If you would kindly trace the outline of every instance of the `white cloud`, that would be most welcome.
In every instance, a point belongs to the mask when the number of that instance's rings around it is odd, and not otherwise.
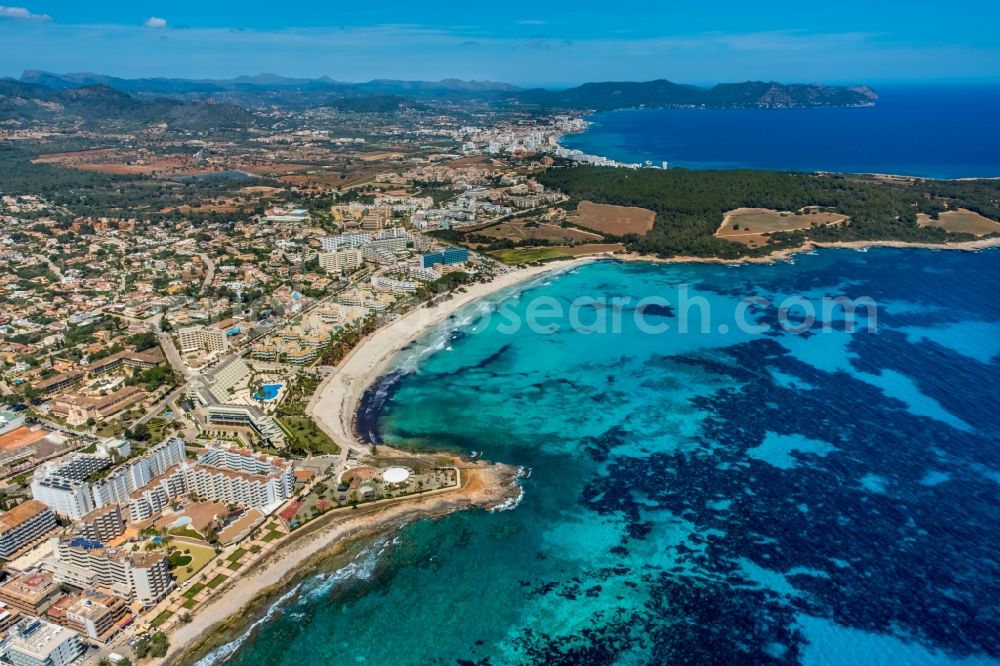
[[[146,20],[143,25],[150,28],[157,28],[157,29],[166,27],[167,21],[163,18],[152,16]]]
[[[6,18],[19,20],[40,21],[47,21],[51,20],[51,16],[44,14],[34,14],[24,7],[16,7],[0,5],[0,18]]]

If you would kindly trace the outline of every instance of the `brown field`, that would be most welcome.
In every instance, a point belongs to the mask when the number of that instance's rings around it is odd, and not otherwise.
[[[95,149],[83,151],[52,153],[39,156],[34,162],[44,164],[90,172],[118,175],[144,175],[167,171],[172,172],[190,165],[190,158],[181,155],[149,157],[144,155],[140,160],[134,155],[111,149]]]
[[[822,226],[840,224],[849,218],[844,215],[822,211],[810,207],[802,209],[802,215],[797,215],[793,212],[759,208],[738,208],[727,213],[715,236],[746,245],[750,247],[757,247],[768,243],[768,234],[783,231],[791,231],[807,229],[813,226]]]
[[[594,203],[589,201],[583,201],[578,204],[577,210],[569,218],[571,222],[580,226],[600,232],[618,236],[629,234],[645,235],[652,229],[655,218],[655,213],[647,209]]]
[[[480,156],[470,156],[459,158],[446,162],[447,167],[458,168],[484,166],[488,166],[491,162],[488,157],[479,155]]]
[[[949,232],[971,234],[977,236],[981,236],[1000,231],[1000,222],[992,220],[967,209],[958,209],[960,210],[941,213],[938,220],[932,220],[929,215],[919,213],[917,221],[919,226],[932,226],[942,228]]]
[[[355,153],[351,156],[366,162],[371,162],[394,159],[399,159],[405,157],[404,153],[394,152],[379,152],[375,153]]]
[[[535,227],[526,226],[524,221],[509,221],[477,230],[475,234],[497,239],[507,239],[517,242],[528,240],[549,240],[570,243],[581,243],[599,241],[604,239],[598,234],[570,227],[566,228],[555,225],[542,223]]]
[[[343,180],[340,176],[341,172],[336,170],[313,171],[306,173],[289,175],[278,178],[278,180],[299,186],[311,184],[323,185],[333,187],[349,187],[370,181],[378,174],[385,170],[379,167],[367,167],[345,169],[346,176]]]

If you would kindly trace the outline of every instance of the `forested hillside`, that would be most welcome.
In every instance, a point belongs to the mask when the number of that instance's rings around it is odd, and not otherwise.
[[[540,176],[539,182],[570,195],[575,202],[583,201],[641,207],[656,211],[655,227],[644,237],[624,237],[630,249],[649,254],[731,257],[765,253],[777,248],[801,244],[805,237],[819,241],[854,240],[898,240],[916,242],[939,242],[972,238],[933,227],[917,226],[918,212],[936,216],[950,208],[966,207],[993,219],[1000,217],[1000,183],[993,181],[888,181],[848,175],[742,171],[635,170],[591,167],[554,167]],[[769,208],[793,212],[807,206],[821,206],[848,216],[851,220],[843,227],[817,227],[803,231],[775,233],[768,247],[751,249],[713,236],[728,211],[742,207]]]

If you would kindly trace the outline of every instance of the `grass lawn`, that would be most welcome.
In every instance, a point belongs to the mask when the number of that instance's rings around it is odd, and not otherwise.
[[[253,544],[249,549],[251,553],[256,554],[260,552],[261,552],[262,548],[259,544]]]
[[[151,441],[157,442],[160,441],[166,437],[166,431],[168,423],[165,419],[159,417],[155,417],[146,422],[151,436]]]
[[[207,585],[210,589],[215,589],[224,582],[228,580],[228,576],[220,573],[216,575],[213,579],[208,582]]]
[[[237,561],[233,561],[233,562],[228,563],[227,568],[233,571],[236,571],[242,566],[241,563]]]
[[[194,609],[197,605],[197,601],[193,599],[189,599],[181,606],[188,610]]]
[[[184,537],[195,539],[200,541],[204,541],[204,537],[196,531],[188,527],[180,527],[169,530],[170,535]]]
[[[288,437],[287,447],[305,450],[315,454],[336,454],[340,452],[340,448],[324,433],[318,428],[311,418],[303,416],[283,416],[275,419],[279,425]]]
[[[173,551],[169,557],[169,561],[172,567],[187,567],[194,559],[189,555],[183,554],[178,551]]]
[[[278,530],[280,526],[276,523],[272,522],[265,526],[265,530],[266,529],[270,531]]]
[[[514,265],[565,258],[571,257],[563,248],[549,247],[528,247],[526,248],[519,248],[499,250],[489,253],[492,256],[506,264],[510,265]]]
[[[282,537],[284,535],[276,530],[272,530],[262,538],[262,541],[269,542]]]
[[[233,562],[238,562],[248,551],[243,548],[239,548],[227,557],[228,561]]]
[[[188,589],[182,595],[192,600],[200,592],[207,587],[202,583],[195,583]]]
[[[183,556],[190,558],[190,562],[185,565],[175,567],[172,572],[178,584],[182,584],[189,580],[210,563],[215,556],[215,550],[208,546],[201,546],[187,543],[175,542]],[[193,585],[193,589],[198,585]],[[182,551],[190,551],[186,553]],[[191,571],[187,571],[190,567]]]
[[[160,613],[157,617],[152,620],[151,624],[154,628],[158,628],[170,618],[174,615],[171,611],[165,610]]]

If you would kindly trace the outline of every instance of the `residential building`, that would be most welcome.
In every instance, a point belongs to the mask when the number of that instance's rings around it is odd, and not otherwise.
[[[0,514],[0,558],[8,559],[21,549],[41,539],[56,527],[56,520],[55,515],[49,507],[36,499],[29,499],[10,510]]]
[[[211,447],[201,451],[194,462],[186,462],[171,469],[132,496],[129,506],[133,521],[144,520],[160,511],[175,498],[192,494],[207,500],[237,504],[249,508],[260,508],[268,513],[294,494],[294,466],[286,459],[260,454],[238,447]]]
[[[384,291],[396,294],[412,293],[416,291],[419,286],[417,282],[410,280],[400,280],[378,275],[371,277],[371,283],[373,288],[378,291]]]
[[[25,615],[42,615],[62,593],[59,585],[50,572],[42,571],[28,571],[15,576],[0,585],[0,600],[9,607]]]
[[[120,536],[125,532],[126,524],[119,504],[110,504],[88,514],[72,526],[72,531],[75,536],[95,541],[107,542]]]
[[[56,514],[79,521],[95,510],[117,503],[122,504],[127,503],[131,493],[142,487],[169,467],[182,461],[186,458],[185,442],[179,438],[172,437],[152,447],[141,457],[118,467],[100,479],[93,478],[112,465],[112,458],[108,457],[78,454],[40,467],[34,475],[31,486],[33,497],[51,508]]]
[[[150,606],[161,600],[175,584],[170,574],[167,557],[165,551],[128,552],[122,549],[106,547],[102,543],[76,537],[56,537],[51,540],[53,552],[41,565],[43,569],[52,573],[55,581],[86,589],[106,588],[116,595]]]
[[[334,237],[328,237],[321,240],[322,249],[327,252],[334,251],[343,248],[358,248],[369,242],[372,238],[371,234],[365,233],[347,233]]]
[[[123,621],[129,614],[128,603],[119,596],[96,590],[85,590],[79,593],[64,596],[49,608],[47,615],[52,622],[67,627],[80,634],[105,644],[123,629]]]
[[[112,463],[111,458],[80,454],[75,454],[46,464],[38,468],[34,473],[31,485],[32,497],[49,506],[56,514],[78,520],[95,508],[88,479],[92,475],[108,468]]]
[[[14,666],[69,666],[77,662],[86,650],[86,646],[78,634],[70,629],[36,618],[24,618],[10,629],[7,659]]]
[[[346,248],[330,252],[320,252],[318,256],[320,266],[329,273],[341,273],[354,270],[362,266],[364,262],[363,253],[357,249]]]

